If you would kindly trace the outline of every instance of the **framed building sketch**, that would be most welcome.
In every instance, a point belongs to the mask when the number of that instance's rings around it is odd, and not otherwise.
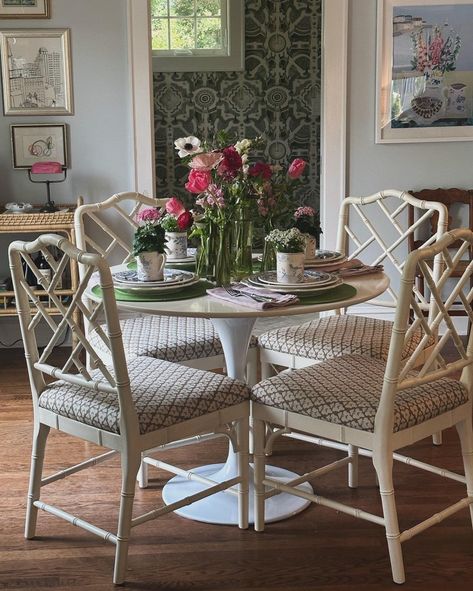
[[[11,132],[11,139],[13,168],[18,169],[31,168],[32,165],[38,162],[58,162],[65,167],[68,167],[67,149],[67,126],[64,124],[47,124],[14,124],[10,126]]]
[[[0,43],[3,89],[3,106],[5,115],[73,115],[72,74],[70,47],[70,29],[24,29],[22,30],[0,30]]]
[[[7,18],[25,18],[29,19],[38,18],[50,18],[50,0],[0,0],[0,19]]]
[[[473,140],[473,26],[473,0],[378,0],[378,53],[376,143],[460,141]]]

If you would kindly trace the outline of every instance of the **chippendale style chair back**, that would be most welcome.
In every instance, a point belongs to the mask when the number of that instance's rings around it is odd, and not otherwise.
[[[35,536],[38,508],[64,519],[116,545],[114,582],[118,584],[124,581],[131,528],[237,484],[239,503],[239,525],[243,528],[248,526],[248,439],[249,391],[245,385],[223,376],[152,358],[138,358],[126,361],[110,268],[102,255],[80,251],[65,238],[54,234],[44,234],[32,243],[15,241],[9,247],[10,264],[32,394],[34,414],[33,446],[25,532],[27,539]],[[183,500],[151,511],[139,517],[132,518],[135,483],[143,451],[185,440],[196,439],[204,434],[219,434],[229,437],[238,458],[239,475]],[[117,533],[109,532],[60,509],[40,500],[41,488],[58,480],[104,461],[116,453],[121,454],[122,484]],[[45,478],[41,478],[46,441],[51,427],[107,448],[108,452]],[[71,260],[81,264],[82,275],[76,292],[66,307],[55,291],[57,281]],[[77,308],[97,334],[112,360],[106,365],[101,356],[74,318]],[[54,351],[66,327],[72,331],[75,340],[64,363],[57,363]],[[101,302],[92,310],[83,304],[83,298],[94,273],[101,291]],[[53,270],[50,280],[41,273],[31,256],[40,251]],[[39,350],[36,333],[43,320],[53,334],[44,349]],[[40,295],[26,280],[22,262],[32,271],[43,291]],[[174,474],[191,474],[158,461],[156,465]],[[93,371],[82,361],[84,351],[94,364]],[[60,320],[55,320],[48,307],[48,299],[56,309]],[[57,262],[51,253],[51,246],[62,254]],[[50,376],[57,381],[47,383],[45,376]],[[105,326],[98,321],[103,314]]]
[[[471,322],[473,293],[470,282],[473,271],[473,260],[469,263],[459,278],[457,273],[461,260],[473,245],[473,233],[467,229],[449,231],[436,244],[411,252],[403,266],[399,297],[387,362],[358,355],[349,355],[273,377],[258,384],[253,390],[253,417],[255,444],[256,504],[255,528],[262,531],[264,525],[264,499],[275,494],[271,488],[292,494],[383,526],[385,529],[394,582],[401,583],[405,580],[401,543],[468,506],[473,521],[473,439],[472,416],[473,364],[473,334],[465,347],[449,313],[454,302],[459,300]],[[382,516],[359,510],[339,502],[330,500],[266,478],[264,472],[265,454],[275,437],[293,433],[306,440],[326,438],[334,442],[334,447],[363,448],[365,454],[372,457],[378,479],[383,512]],[[401,532],[399,526],[394,494],[392,468],[394,459],[466,484],[466,496],[435,515]],[[393,453],[398,449],[454,425],[460,437],[465,475],[458,474]],[[414,290],[415,280],[421,273],[430,292],[429,311],[427,318]],[[347,463],[356,470],[356,454],[299,478],[297,484]],[[421,327],[424,335],[407,360],[402,354],[413,333]],[[264,421],[280,427],[266,441]],[[439,257],[441,272],[437,279],[429,261]],[[425,350],[434,335],[435,343],[426,356]]]

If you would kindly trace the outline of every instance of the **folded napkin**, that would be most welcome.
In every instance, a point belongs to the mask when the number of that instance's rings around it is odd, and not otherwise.
[[[348,261],[346,260],[340,263],[335,263],[331,265],[309,265],[309,267],[319,271],[336,273],[342,277],[350,277],[383,271],[383,265],[378,265],[374,266],[366,265],[359,259],[353,259]]]
[[[224,300],[231,303],[259,310],[264,310],[288,306],[298,303],[299,299],[294,294],[282,294],[265,289],[253,288],[247,286],[243,284],[236,284],[231,286],[231,288],[243,294],[238,296],[231,295],[222,287],[208,289],[207,293],[209,296]],[[268,301],[257,301],[249,295],[268,298]]]

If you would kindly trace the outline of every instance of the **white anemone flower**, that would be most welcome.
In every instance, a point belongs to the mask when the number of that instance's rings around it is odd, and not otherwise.
[[[179,151],[178,154],[180,158],[183,158],[190,155],[199,153],[203,151],[201,147],[201,142],[198,138],[193,136],[188,137],[180,138],[175,141],[175,148]]]

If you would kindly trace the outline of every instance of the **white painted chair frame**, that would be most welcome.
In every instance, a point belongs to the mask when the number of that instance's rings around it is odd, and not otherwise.
[[[138,211],[144,207],[164,208],[167,199],[156,199],[134,192],[122,192],[114,195],[102,202],[82,205],[75,211],[75,229],[77,246],[84,251],[92,251],[100,254],[108,260],[120,248],[120,263],[126,264],[133,258],[131,245],[130,241],[119,236],[115,230],[106,222],[102,219],[100,214],[104,212],[116,214],[117,219],[129,225],[133,232],[138,228],[138,223],[135,218]],[[179,363],[186,366],[204,370],[225,369],[225,359],[223,354],[214,356],[180,361]],[[250,385],[257,382],[258,354],[257,348],[250,348],[248,352],[247,381]],[[92,224],[102,233],[104,239],[110,242],[105,246],[101,245],[90,235],[91,231],[86,229],[87,223]],[[144,488],[148,486],[148,463],[143,462],[138,476],[140,487]],[[126,202],[134,204],[129,212],[123,206]],[[106,364],[111,362],[111,358],[101,354]],[[85,320],[86,334],[89,334],[90,328]],[[93,308],[94,304],[89,301],[87,305]],[[80,265],[78,272],[82,272]],[[153,452],[158,450],[149,450]]]
[[[411,252],[403,269],[402,282],[381,395],[373,433],[330,423],[255,403],[251,404],[255,453],[255,530],[264,530],[264,500],[283,491],[347,514],[367,520],[385,527],[393,577],[397,584],[405,581],[401,544],[424,530],[466,507],[470,507],[470,515],[473,522],[473,439],[472,416],[473,362],[473,335],[470,335],[466,350],[448,313],[456,298],[461,299],[469,319],[473,320],[472,302],[473,288],[465,295],[464,288],[469,289],[469,278],[473,272],[473,261],[446,298],[442,300],[442,289],[446,284],[453,269],[473,242],[473,233],[466,229],[449,231],[435,245]],[[372,457],[379,484],[383,511],[382,517],[316,495],[312,495],[294,488],[297,484],[314,479],[332,470],[348,465],[352,470],[357,471],[357,456],[351,454],[339,461],[309,473],[290,483],[283,484],[265,478],[265,453],[277,436],[290,434],[304,441],[333,440],[333,447],[344,450],[362,448],[365,455]],[[467,496],[433,516],[402,532],[399,531],[392,476],[392,466],[395,459],[444,477],[465,483]],[[468,389],[468,403],[415,426],[393,433],[394,415],[394,399],[399,391],[445,377],[462,369],[460,381]],[[452,426],[456,427],[460,438],[465,476],[395,454],[396,450]],[[431,292],[431,306],[427,320],[414,294],[415,277],[417,269],[423,274]],[[402,349],[415,328],[422,327],[426,334],[406,364],[402,363]],[[447,363],[440,353],[449,339],[453,340],[459,356],[458,360]],[[440,253],[446,265],[437,282],[427,262]],[[437,335],[442,321],[446,329],[428,356],[423,353],[430,335]],[[279,426],[279,431],[266,438],[265,421]],[[453,257],[449,248],[457,239],[464,242]],[[420,373],[413,377],[407,373],[416,366]],[[409,316],[413,310],[415,321],[409,326]]]
[[[131,528],[222,490],[238,495],[239,509],[239,527],[248,528],[248,429],[249,401],[166,428],[140,435],[137,415],[133,402],[110,269],[102,256],[80,251],[65,238],[47,233],[31,243],[19,241],[12,243],[9,250],[10,264],[33,400],[34,424],[32,458],[25,530],[25,537],[29,539],[35,536],[38,508],[48,512],[88,531],[116,545],[113,581],[117,584],[124,583]],[[135,483],[143,451],[172,444],[180,440],[189,440],[209,433],[228,437],[238,455],[239,476],[220,484],[207,481],[209,489],[176,503],[158,508],[138,517],[132,517]],[[40,500],[41,489],[51,483],[106,460],[117,453],[121,455],[122,485],[117,533],[112,533]],[[47,386],[43,374],[80,386],[113,394],[118,397],[120,412],[120,435],[67,418],[39,406],[39,397]],[[51,427],[109,449],[110,451],[47,477],[42,476],[45,446]],[[77,291],[67,309],[54,293],[55,284],[71,258],[82,265],[82,275]],[[112,366],[107,366],[90,344],[80,326],[74,321],[73,311],[80,308],[90,326],[96,328],[110,351]],[[69,327],[78,340],[70,356],[62,368],[50,363],[49,356],[59,341],[64,326]],[[54,321],[26,281],[22,267],[22,258],[35,275],[47,295],[63,316],[59,322]],[[82,297],[93,271],[98,272],[103,296],[103,302],[91,312],[82,301]],[[54,334],[42,353],[38,352],[35,331],[41,321],[45,321]],[[39,272],[30,255],[38,251],[42,252],[53,269],[53,275],[50,282]],[[83,352],[87,353],[107,382],[95,380],[80,357]],[[184,475],[188,478],[200,478],[192,473],[160,462],[158,466],[174,474]],[[65,253],[60,262],[56,262],[48,249],[51,245]],[[97,319],[101,313],[105,313],[108,335],[101,328]],[[31,302],[37,311],[32,313]]]

